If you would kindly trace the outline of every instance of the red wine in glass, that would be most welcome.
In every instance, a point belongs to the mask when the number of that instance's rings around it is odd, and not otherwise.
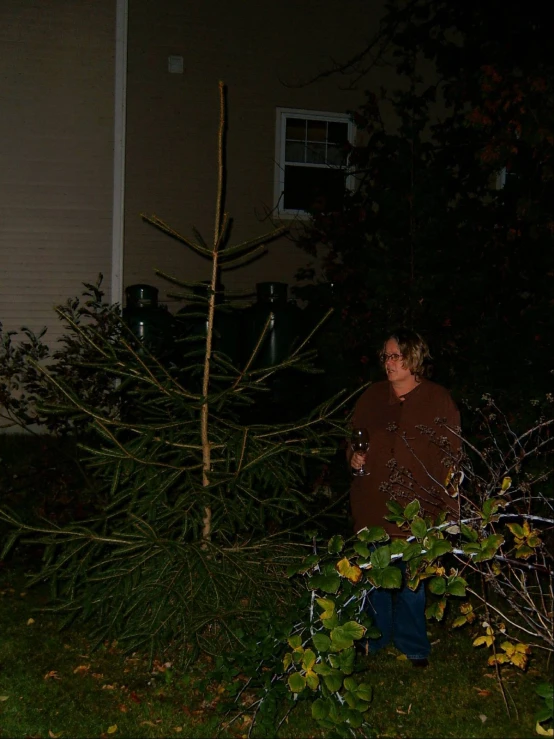
[[[350,443],[351,448],[354,453],[358,452],[364,454],[369,449],[369,435],[366,428],[356,427],[352,429]],[[352,474],[355,476],[365,476],[371,474],[365,471],[363,463],[360,469],[356,469],[352,468]]]

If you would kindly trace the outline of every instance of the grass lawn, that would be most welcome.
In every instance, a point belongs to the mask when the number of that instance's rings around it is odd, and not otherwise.
[[[21,571],[5,564],[0,573],[0,738],[60,737],[64,738],[120,737],[137,738],[146,737],[215,737],[246,737],[250,728],[248,716],[229,725],[223,708],[229,701],[226,685],[207,682],[205,675],[210,662],[202,661],[185,673],[177,671],[169,663],[150,666],[144,654],[124,655],[115,644],[105,644],[93,652],[84,632],[76,628],[58,632],[56,617],[35,611],[47,598],[39,587],[26,592]],[[425,669],[414,668],[391,647],[374,657],[359,657],[359,669],[367,670],[369,682],[373,685],[372,722],[375,737],[435,738],[512,737],[519,739],[536,736],[534,714],[541,704],[534,687],[548,677],[546,659],[535,656],[526,674],[514,668],[503,668],[504,686],[511,715],[507,713],[494,669],[486,665],[486,653],[472,647],[469,634],[435,624],[430,628],[434,644],[431,665]],[[275,737],[320,737],[324,736],[309,716],[308,704],[302,701]],[[252,737],[260,736],[254,728]]]
[[[47,591],[40,586],[26,591],[24,569],[37,567],[31,550],[22,549],[0,566],[0,739],[65,739],[185,737],[194,739],[244,737],[261,737],[260,729],[252,729],[249,716],[229,723],[234,714],[227,714],[231,692],[228,685],[208,681],[211,664],[206,658],[185,672],[168,663],[151,665],[144,654],[124,655],[115,643],[104,644],[95,651],[81,626],[59,632],[57,617],[36,611],[47,602]],[[372,736],[408,739],[445,738],[536,738],[534,714],[544,704],[534,691],[538,684],[550,679],[551,668],[542,652],[533,653],[526,674],[510,666],[501,668],[509,715],[493,668],[487,665],[487,652],[473,647],[470,630],[450,630],[442,623],[429,625],[433,650],[429,668],[418,670],[391,648],[374,657],[359,657],[357,667],[365,672],[374,692],[371,712]],[[90,502],[80,471],[46,439],[26,444],[15,437],[3,437],[0,446],[0,484],[2,502],[30,515],[39,514],[63,523],[66,513],[82,510],[85,516]],[[310,717],[309,702],[300,700],[288,720],[270,736],[282,739],[325,736]],[[8,532],[0,527],[0,539]]]

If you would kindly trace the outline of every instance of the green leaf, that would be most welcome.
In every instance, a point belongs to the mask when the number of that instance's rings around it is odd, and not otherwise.
[[[487,539],[482,542],[481,551],[476,557],[474,561],[478,562],[485,561],[493,558],[499,548],[504,542],[504,537],[499,534],[492,534]]]
[[[368,558],[370,555],[370,551],[367,545],[360,541],[354,542],[353,548],[356,553],[365,558]]]
[[[320,720],[328,718],[330,707],[330,703],[329,699],[321,698],[317,698],[312,704],[311,712],[312,716],[316,720]]]
[[[345,689],[348,691],[354,692],[357,690],[358,686],[358,682],[356,678],[352,677],[346,677],[343,684]]]
[[[535,720],[540,723],[547,721],[553,717],[553,713],[552,708],[545,707],[536,712],[535,716]]]
[[[376,567],[381,569],[387,567],[391,560],[391,554],[389,545],[384,545],[375,549],[371,554],[370,560],[373,567]]]
[[[325,611],[335,611],[335,603],[332,599],[326,598],[316,598],[317,604]]]
[[[397,554],[403,554],[406,549],[410,546],[405,539],[397,538],[393,538],[390,544],[390,550],[392,555]]]
[[[404,509],[403,514],[406,519],[410,521],[414,518],[415,515],[419,513],[421,507],[419,500],[415,499],[409,503]]]
[[[344,547],[344,541],[343,537],[339,535],[335,535],[329,540],[328,545],[328,552],[331,554],[336,554],[341,552]]]
[[[302,668],[305,670],[310,670],[313,666],[316,660],[316,656],[314,652],[310,649],[306,649],[303,656],[302,663]]]
[[[328,652],[331,646],[331,641],[329,637],[325,634],[319,633],[313,634],[312,641],[315,648],[320,652]]]
[[[519,538],[524,538],[525,536],[525,532],[523,528],[520,524],[514,523],[508,523],[507,526],[508,528],[512,533],[513,534]]]
[[[431,561],[447,553],[452,551],[452,547],[451,543],[445,540],[439,540],[435,540],[425,556]]]
[[[294,649],[295,649],[302,646],[302,637],[299,635],[294,635],[289,637],[288,637],[287,641],[290,647]]]
[[[360,683],[357,690],[357,696],[362,700],[368,703],[371,701],[372,695],[372,686],[366,683]]]
[[[352,673],[354,668],[355,660],[355,651],[353,647],[345,649],[337,654],[338,660],[338,666],[343,673],[348,675]]]
[[[481,553],[482,548],[480,543],[475,542],[462,543],[462,549],[464,553],[468,554],[472,554],[476,553],[477,554]]]
[[[372,543],[378,541],[387,540],[389,537],[384,528],[377,526],[372,526],[358,532],[357,536],[360,541],[368,543]]]
[[[303,675],[297,672],[290,674],[288,680],[288,684],[291,692],[295,693],[299,693],[303,691],[306,685],[306,681]]]
[[[389,589],[396,588],[400,588],[402,584],[402,572],[398,567],[394,566],[389,566],[381,571],[381,587]]]
[[[338,670],[332,670],[328,673],[322,676],[326,687],[332,693],[337,692],[342,688],[343,674]]]
[[[403,517],[404,512],[402,506],[398,502],[393,500],[386,501],[386,505],[389,511],[394,514]]]
[[[363,725],[363,718],[360,712],[354,709],[349,709],[347,715],[348,724],[354,729],[359,728]]]
[[[535,691],[538,695],[544,698],[552,698],[554,691],[554,685],[551,683],[545,682],[540,684],[536,687]]]
[[[441,595],[445,593],[446,589],[446,580],[442,577],[434,577],[429,580],[428,586],[430,591],[431,592],[436,595]]]
[[[350,621],[342,625],[335,627],[331,632],[331,640],[334,646],[339,649],[345,649],[352,646],[354,640],[361,639],[365,633],[366,628],[354,621]]]
[[[478,532],[475,530],[467,526],[466,524],[462,523],[461,526],[461,533],[468,541],[473,542],[478,542]]]
[[[318,688],[320,683],[318,675],[312,671],[308,671],[305,677],[306,679],[306,683],[309,688],[314,691]]]
[[[466,593],[466,589],[467,583],[464,578],[460,577],[453,577],[451,580],[449,577],[447,585],[446,592],[451,595],[463,597]]]
[[[408,544],[403,553],[403,561],[408,561],[414,557],[420,555],[422,550],[421,543],[415,541],[408,543]]]
[[[428,530],[427,525],[424,520],[420,517],[416,516],[413,520],[410,528],[413,535],[419,539],[423,539],[426,535]]]
[[[328,593],[336,593],[340,586],[340,576],[336,573],[332,575],[315,575],[310,578],[308,582],[308,588],[312,590],[321,590]]]
[[[332,674],[333,670],[327,663],[322,661],[322,662],[314,664],[313,671],[318,674],[323,676]]]

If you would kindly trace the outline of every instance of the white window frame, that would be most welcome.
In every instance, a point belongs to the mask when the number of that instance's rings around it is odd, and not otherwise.
[[[319,120],[330,122],[346,123],[348,127],[348,142],[354,143],[355,126],[349,114],[344,114],[285,107],[277,107],[276,112],[275,168],[274,185],[274,193],[275,213],[283,218],[298,219],[309,219],[311,216],[309,212],[302,210],[284,209],[285,154],[286,132],[286,119],[291,118]],[[317,164],[290,162],[296,166],[301,166],[313,168],[327,168],[344,169],[348,172],[348,167],[342,167],[325,164]],[[351,174],[346,177],[345,185],[347,189],[353,190],[355,185],[355,178]]]

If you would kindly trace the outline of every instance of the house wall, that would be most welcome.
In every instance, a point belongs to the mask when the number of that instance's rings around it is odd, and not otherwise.
[[[83,281],[94,282],[99,272],[103,273],[109,299],[111,256],[115,23],[115,0],[1,0],[0,12],[0,319],[5,329],[18,329],[23,323],[35,331],[47,325],[49,342],[54,344],[63,329],[52,307],[81,292]]]
[[[185,3],[180,0],[129,0],[124,284],[147,283],[159,287],[161,300],[174,309],[179,306],[166,296],[173,289],[153,272],[156,268],[185,280],[200,280],[209,278],[209,263],[141,220],[140,213],[156,214],[178,231],[190,237],[194,225],[209,243],[213,233],[217,169],[218,81],[222,80],[228,87],[227,180],[227,210],[234,219],[233,243],[265,233],[272,227],[276,106],[344,113],[363,102],[365,89],[373,83],[387,85],[387,70],[379,69],[348,90],[352,78],[337,75],[309,84],[301,84],[333,65],[333,60],[348,60],[374,36],[384,2],[377,0],[281,0],[277,3],[264,0],[213,0],[201,3]],[[242,290],[252,293],[257,281],[277,280],[295,284],[295,271],[311,259],[287,238],[270,245],[269,253],[255,263],[223,275],[225,290]],[[168,55],[183,56],[184,74],[168,73]]]

